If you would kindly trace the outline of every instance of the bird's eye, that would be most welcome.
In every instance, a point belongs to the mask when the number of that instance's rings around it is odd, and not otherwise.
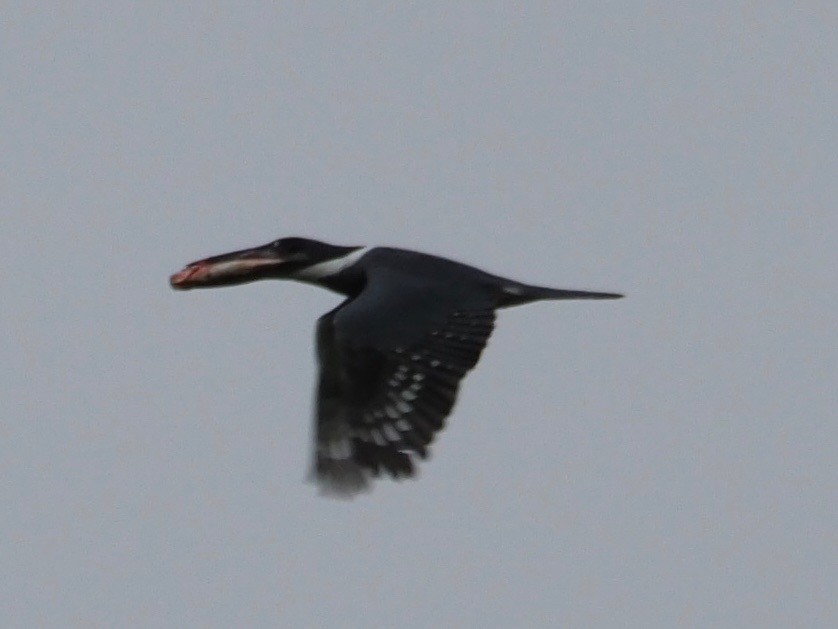
[[[301,243],[296,239],[284,238],[286,239],[280,239],[272,243],[273,248],[285,256],[294,257],[299,256],[305,251]]]

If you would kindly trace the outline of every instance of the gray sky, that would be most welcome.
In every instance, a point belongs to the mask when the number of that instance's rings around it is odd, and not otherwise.
[[[343,626],[829,627],[838,625],[838,531],[836,274],[838,253],[835,3],[740,2],[472,3],[297,3],[74,3],[72,8],[6,6],[0,19],[0,263],[3,376],[0,380],[0,626],[17,626]],[[344,244],[387,244],[435,252],[531,283],[626,292],[623,302],[546,303],[501,312],[498,328],[417,482],[377,484],[372,493],[349,503],[324,499],[306,481],[314,378],[313,325],[337,298],[311,287],[281,282],[177,295],[166,278],[189,260],[289,235],[304,235]]]

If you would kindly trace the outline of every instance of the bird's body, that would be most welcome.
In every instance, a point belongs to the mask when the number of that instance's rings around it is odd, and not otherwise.
[[[325,491],[349,496],[367,487],[370,477],[385,472],[396,478],[413,476],[416,457],[426,458],[428,447],[453,407],[460,381],[477,362],[494,326],[496,309],[544,299],[618,299],[618,294],[553,289],[528,285],[496,276],[463,264],[427,254],[392,248],[341,247],[299,238],[285,238],[261,247],[213,257],[193,263],[171,278],[172,287],[180,289],[238,284],[261,279],[294,279],[323,286],[347,297],[339,306],[319,319],[317,326],[317,353],[320,369],[316,407],[316,428],[313,476]]]

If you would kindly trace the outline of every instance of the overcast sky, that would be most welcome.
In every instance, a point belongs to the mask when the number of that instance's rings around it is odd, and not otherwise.
[[[157,627],[838,627],[838,423],[836,76],[838,11],[834,2],[580,3],[284,3],[90,2],[5,5],[0,21],[0,357],[0,626]],[[457,406],[416,481],[377,483],[372,493],[350,502],[325,499],[305,479],[310,457],[314,322],[338,300],[319,288],[280,282],[182,294],[169,289],[167,278],[187,261],[293,234],[344,244],[388,244],[442,254],[516,279],[553,286],[626,292],[620,302],[545,303],[504,311],[481,364],[465,381]]]

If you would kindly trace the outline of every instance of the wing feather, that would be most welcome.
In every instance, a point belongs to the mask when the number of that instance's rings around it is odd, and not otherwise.
[[[316,442],[313,475],[324,491],[349,496],[368,488],[370,478],[385,473],[396,479],[415,475],[416,458],[425,458],[436,433],[443,428],[455,402],[461,380],[476,364],[494,328],[494,305],[487,299],[451,299],[449,293],[424,295],[426,301],[417,304],[413,290],[389,292],[384,304],[381,294],[349,300],[319,320],[317,334],[320,375],[316,407]],[[388,326],[377,335],[369,326]],[[382,308],[387,311],[388,319],[381,319]]]

